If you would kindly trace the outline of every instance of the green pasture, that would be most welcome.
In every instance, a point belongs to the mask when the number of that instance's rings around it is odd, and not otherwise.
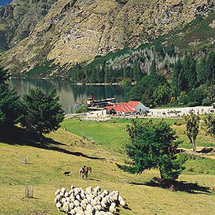
[[[124,172],[117,167],[116,163],[123,164],[126,158],[123,154],[116,154],[100,145],[93,144],[91,140],[84,139],[67,131],[61,129],[47,136],[46,142],[42,145],[31,145],[31,137],[25,137],[24,131],[21,136],[18,130],[16,134],[12,133],[10,137],[0,141],[0,215],[59,215],[64,213],[57,211],[54,202],[54,194],[57,189],[63,187],[69,188],[73,183],[76,187],[85,188],[89,186],[100,186],[102,190],[107,189],[111,191],[118,190],[128,203],[129,210],[120,208],[120,215],[175,215],[190,214],[201,215],[205,214],[210,215],[214,215],[215,201],[215,187],[214,183],[215,179],[215,160],[204,158],[190,158],[187,162],[185,172],[177,179],[181,185],[179,190],[175,191],[161,188],[155,183],[150,181],[155,177],[159,177],[158,171],[153,169],[140,175],[132,175]],[[75,121],[65,121],[62,126],[70,126],[74,129],[76,124],[76,133],[79,131],[82,137],[84,135],[80,129],[89,130],[95,130],[92,135],[98,134],[102,141],[102,134],[100,134],[104,128],[116,131],[111,139],[109,132],[106,144],[110,141],[111,144],[105,147],[111,147],[114,145],[111,141],[119,142],[118,147],[122,146],[120,145],[121,136],[115,137],[124,134],[123,128],[127,123],[90,123]],[[82,165],[92,166],[93,172],[87,180],[81,179],[78,172]],[[34,186],[34,198],[25,198],[24,191],[27,185]],[[67,176],[63,175],[63,171],[71,171],[71,175]],[[25,157],[27,162],[22,162]]]
[[[62,123],[61,127],[66,130],[79,136],[88,138],[107,149],[117,150],[121,151],[125,145],[125,144],[129,143],[129,139],[128,134],[126,131],[126,126],[132,123],[130,119],[113,119],[108,122],[80,121],[76,119],[72,119],[70,120],[66,120]],[[186,128],[185,123],[183,119],[163,119],[170,125],[175,129],[178,137],[178,140],[183,142],[180,145],[181,148],[191,149],[192,147],[185,133]],[[196,141],[197,147],[215,147],[215,141],[212,137],[205,135],[205,130],[201,129]],[[136,119],[139,121],[146,121],[149,119]],[[157,122],[162,119],[152,119]]]

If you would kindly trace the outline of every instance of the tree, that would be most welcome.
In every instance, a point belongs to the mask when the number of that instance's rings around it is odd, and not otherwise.
[[[19,122],[20,122],[22,116],[21,111],[21,104],[19,100],[19,98],[13,88],[12,90],[11,90],[6,82],[7,81],[9,77],[7,71],[4,71],[1,67],[0,69],[0,128],[6,128],[10,127]]]
[[[146,105],[149,106],[154,104],[154,101],[152,97],[155,90],[158,86],[163,85],[168,85],[167,81],[166,81],[165,77],[164,77],[160,75],[146,75],[134,86],[131,88],[127,94],[127,95],[130,100],[134,100],[141,101]]]
[[[215,51],[211,51],[207,59],[207,84],[210,85],[214,85],[215,81]]]
[[[186,126],[186,134],[188,137],[193,147],[193,152],[196,152],[196,146],[195,142],[198,134],[199,133],[199,129],[200,117],[192,112],[190,114],[185,116]]]
[[[182,81],[178,78],[182,78],[181,77],[180,73],[182,72],[182,65],[180,60],[178,60],[173,69],[172,83],[172,87],[173,91],[175,97],[178,97],[181,91],[181,83]]]
[[[88,111],[88,105],[86,104],[81,104],[83,105],[79,105],[81,106],[79,107],[74,111],[77,113],[83,113]]]
[[[170,100],[171,96],[171,90],[169,86],[167,85],[161,85],[157,87],[154,92],[152,97],[153,97],[155,105],[163,105],[167,104]]]
[[[28,95],[23,96],[24,113],[24,117],[22,123],[23,126],[27,128],[31,132],[39,134],[41,136],[46,133],[49,133],[56,130],[60,127],[60,123],[63,121],[64,117],[64,113],[59,102],[58,96],[57,98],[56,95],[56,90],[54,90],[48,94],[46,94],[41,90],[37,88],[38,89],[31,89]]]
[[[130,127],[129,125],[127,130],[130,136],[131,144],[126,145],[126,152],[129,157],[132,161],[132,165],[120,167],[124,169],[124,170],[134,174],[137,173],[142,173],[145,169],[158,168],[159,170],[162,181],[172,181],[176,180],[183,169],[182,164],[186,161],[181,159],[181,157],[176,155],[176,150],[180,142],[175,141],[176,139],[176,132],[167,124],[163,120],[158,123],[154,123],[151,121],[144,123],[133,121],[133,123]]]
[[[207,81],[208,76],[207,71],[207,63],[206,58],[207,57],[203,56],[200,61],[200,62],[197,63],[197,78],[198,84],[205,84]]]
[[[205,129],[207,133],[208,134],[215,138],[215,117],[210,114],[208,114],[204,119],[205,125]]]
[[[155,59],[154,59],[151,64],[150,69],[150,75],[154,75],[157,74],[156,63]]]

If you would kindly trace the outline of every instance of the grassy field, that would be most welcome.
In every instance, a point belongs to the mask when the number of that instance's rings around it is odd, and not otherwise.
[[[142,175],[130,175],[117,168],[116,163],[122,163],[125,158],[123,154],[114,153],[106,148],[111,146],[93,144],[90,140],[83,140],[78,136],[61,129],[49,135],[48,135],[44,145],[32,145],[31,138],[25,136],[25,132],[14,134],[4,140],[0,140],[0,213],[2,215],[58,215],[62,213],[57,212],[53,199],[55,190],[62,187],[68,188],[73,184],[78,187],[99,186],[103,189],[114,190],[118,190],[126,199],[130,210],[121,209],[120,215],[155,215],[177,215],[188,214],[203,215],[205,214],[210,215],[214,214],[215,202],[215,174],[215,161],[210,159],[202,159],[198,158],[189,160],[185,172],[180,176],[179,181],[184,181],[181,191],[174,192],[167,189],[163,189],[149,181],[154,177],[159,177],[158,170],[145,171]],[[115,134],[123,134],[124,122],[114,123],[86,124],[86,128],[82,122],[73,122],[65,121],[62,126],[71,124],[72,128],[79,125],[76,131],[82,132],[80,129],[80,125],[87,130],[89,125],[97,129],[98,135],[101,131],[103,126],[112,130],[118,129]],[[93,172],[91,176],[87,180],[83,180],[79,177],[78,170],[83,164],[92,166]],[[31,185],[35,187],[34,198],[30,199],[24,196],[24,190],[27,185]],[[113,134],[112,140],[109,136],[106,143],[113,141],[121,142],[121,137],[116,138]],[[71,176],[64,176],[63,171],[71,171]],[[27,163],[22,162],[25,157],[27,159]],[[102,134],[98,137],[102,139]],[[120,143],[117,147],[121,147]]]
[[[126,131],[126,126],[131,124],[131,120],[127,119],[112,119],[111,121],[102,123],[100,122],[85,121],[71,120],[65,120],[62,124],[62,128],[65,128],[66,130],[78,135],[89,138],[102,146],[107,149],[117,150],[121,151],[124,146],[129,141],[127,132]],[[191,149],[192,147],[185,133],[186,128],[184,120],[180,119],[165,119],[165,121],[175,129],[179,140],[183,142],[180,147],[184,148]],[[201,130],[197,138],[196,143],[198,147],[215,147],[215,143],[214,139],[209,136],[206,136],[204,130]],[[149,119],[137,119],[140,121],[146,121]],[[157,122],[161,119],[152,119]],[[173,125],[176,123],[178,125]]]

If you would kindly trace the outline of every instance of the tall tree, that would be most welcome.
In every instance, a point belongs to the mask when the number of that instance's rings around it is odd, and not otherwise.
[[[171,95],[171,90],[169,86],[167,85],[161,85],[157,87],[154,92],[152,96],[154,100],[155,105],[165,105],[170,101]]]
[[[154,75],[157,74],[156,63],[155,59],[154,59],[151,64],[150,69],[150,75]]]
[[[189,139],[191,144],[192,144],[193,148],[193,152],[196,152],[196,144],[195,142],[199,132],[199,129],[200,117],[192,112],[190,114],[185,116],[186,126],[186,134]]]
[[[180,58],[176,63],[173,69],[172,81],[172,85],[173,93],[175,97],[178,97],[182,89],[181,90],[181,86],[182,80],[179,80],[183,77],[180,75],[182,71],[182,66]]]
[[[205,56],[203,56],[197,64],[197,78],[198,84],[204,84],[206,83],[208,78],[207,75],[208,77],[207,70],[207,61]]]
[[[20,122],[22,116],[21,111],[21,104],[19,100],[19,97],[14,90],[15,89],[10,89],[8,84],[5,82],[7,81],[9,77],[7,71],[4,71],[1,67],[0,69],[0,127],[1,129],[4,128],[10,127],[19,122]]]
[[[56,95],[56,90],[54,90],[48,94],[46,94],[41,90],[37,88],[38,89],[30,89],[29,94],[24,96],[23,100],[25,117],[23,118],[22,125],[28,129],[30,131],[34,133],[37,133],[42,136],[43,134],[48,133],[49,133],[56,130],[60,127],[60,123],[63,121],[64,117],[64,113],[59,103],[59,99]]]
[[[208,57],[207,62],[207,84],[210,85],[214,85],[215,81],[215,51],[211,51]]]
[[[150,121],[146,123],[142,123],[134,121],[132,125],[128,126],[128,130],[131,141],[131,144],[126,145],[126,152],[128,156],[132,159],[133,163],[131,166],[124,166],[122,167],[124,170],[134,174],[135,173],[142,173],[145,169],[158,168],[160,172],[161,179],[168,181],[176,180],[183,169],[182,163],[186,162],[181,160],[180,156],[176,156],[176,150],[179,144],[176,140],[176,134],[174,130],[167,124],[163,121],[158,123],[154,123]]]
[[[196,87],[197,83],[197,76],[196,65],[196,61],[192,55],[190,54],[185,53],[185,57],[182,63],[183,69],[183,73],[182,73],[180,78],[182,79],[182,90],[187,92],[188,91],[192,90],[191,89]]]

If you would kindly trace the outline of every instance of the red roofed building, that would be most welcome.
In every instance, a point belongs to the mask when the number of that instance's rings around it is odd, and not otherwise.
[[[142,114],[147,111],[148,111],[149,108],[145,107],[141,102],[133,101],[131,101],[127,103],[122,102],[117,105],[111,106],[106,106],[105,108],[109,114],[126,115],[134,115],[138,113],[138,114]]]

